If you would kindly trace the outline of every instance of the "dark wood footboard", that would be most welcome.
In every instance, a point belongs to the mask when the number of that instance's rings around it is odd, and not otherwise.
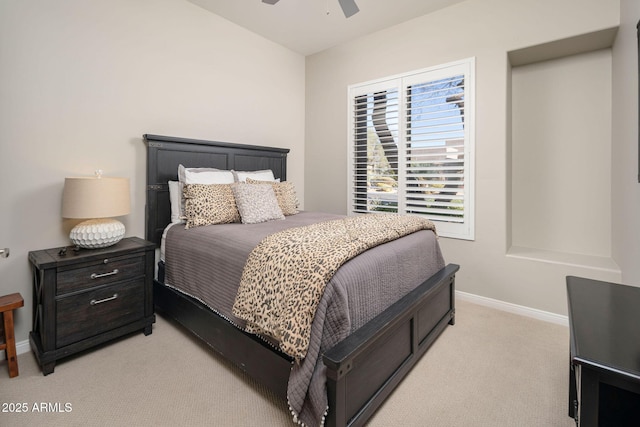
[[[325,353],[323,358],[327,369],[327,387],[330,404],[326,422],[329,427],[360,426],[368,420],[427,350],[448,324],[454,324],[455,314],[455,273],[459,270],[459,265],[449,264],[417,288]]]
[[[270,389],[286,400],[287,387],[291,366],[291,358],[257,337],[239,329],[200,302],[156,281],[154,281],[154,301],[156,310],[161,314],[172,318],[225,358],[238,366],[250,376]]]
[[[448,324],[454,324],[455,309],[454,286],[458,265],[449,264],[400,300],[325,353],[323,359],[327,369],[327,385],[329,409],[325,424],[330,427],[361,426],[368,420],[427,350]],[[280,396],[286,398],[287,385],[291,367],[291,359],[264,341],[235,327],[200,302],[156,281],[154,285],[154,300],[157,311],[175,320],[220,354]],[[160,267],[159,278],[164,275]]]

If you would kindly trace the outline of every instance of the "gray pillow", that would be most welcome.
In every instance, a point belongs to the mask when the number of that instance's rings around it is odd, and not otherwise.
[[[247,224],[258,223],[278,219],[285,219],[273,189],[270,185],[253,184],[237,183],[232,185],[232,188],[237,208],[240,214],[241,222]]]

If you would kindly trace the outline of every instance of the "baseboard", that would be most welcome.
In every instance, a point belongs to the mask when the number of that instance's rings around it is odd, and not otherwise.
[[[456,291],[456,297],[462,300],[468,301],[476,304],[520,315],[533,318],[544,321],[561,325],[568,327],[568,317],[566,316],[527,307],[489,298],[468,293],[459,291]]]
[[[27,353],[31,351],[29,340],[25,340],[20,342],[16,342],[16,353],[19,355],[25,353]]]
[[[30,352],[31,350],[29,340],[25,340],[20,342],[16,342],[16,354],[19,355]],[[6,360],[6,355],[5,351],[0,351],[0,360]]]
[[[20,342],[16,342],[16,354],[18,355],[30,352],[31,350],[30,344],[29,340],[25,340]],[[0,351],[0,360],[6,360],[6,352],[4,351]]]

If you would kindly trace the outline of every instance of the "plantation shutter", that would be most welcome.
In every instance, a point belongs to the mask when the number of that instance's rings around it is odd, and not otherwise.
[[[373,86],[369,91],[355,96],[353,108],[354,137],[353,164],[354,193],[352,211],[361,213],[375,211],[398,212],[398,188],[397,184],[399,155],[398,150],[399,100],[399,88],[383,86],[379,88]]]
[[[425,215],[432,220],[441,222],[464,223],[466,215],[465,210],[465,79],[464,73],[451,73],[451,69],[448,73],[436,73],[432,76],[413,76],[406,79],[404,88],[406,96],[406,130],[404,142],[404,161],[406,166],[405,197],[405,212]]]
[[[434,221],[440,235],[473,240],[473,78],[472,73],[473,63],[472,59],[400,76],[350,87],[352,133],[350,137],[350,213],[395,212],[422,215]]]

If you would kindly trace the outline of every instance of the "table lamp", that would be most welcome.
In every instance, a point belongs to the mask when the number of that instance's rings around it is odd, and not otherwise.
[[[107,247],[115,244],[122,239],[125,233],[125,225],[112,218],[130,214],[130,201],[129,182],[128,178],[103,177],[99,169],[94,177],[71,177],[65,178],[62,205],[62,218],[88,219],[76,225],[70,232],[70,239],[77,247],[90,249]]]

